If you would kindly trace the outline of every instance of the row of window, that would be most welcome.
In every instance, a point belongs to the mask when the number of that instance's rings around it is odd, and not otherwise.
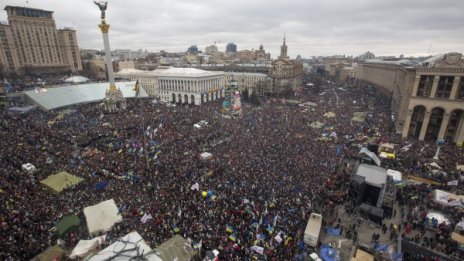
[[[163,79],[159,79],[160,89],[164,89],[182,91],[207,91],[214,88],[217,88],[222,85],[223,81],[222,79],[213,79],[195,80],[197,81],[189,80],[179,80]]]
[[[464,77],[460,77],[457,87],[458,88],[455,97],[451,97],[451,94],[455,79],[455,76],[439,76],[437,85],[436,92],[432,94],[433,83],[435,76],[431,75],[421,75],[417,89],[416,96],[423,97],[430,97],[441,98],[450,99],[448,98],[457,99],[464,99]]]

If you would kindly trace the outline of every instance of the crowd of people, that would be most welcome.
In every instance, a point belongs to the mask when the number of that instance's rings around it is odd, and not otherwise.
[[[269,260],[291,260],[300,252],[304,229],[310,214],[315,211],[331,218],[334,207],[346,202],[350,173],[340,166],[345,158],[358,158],[359,149],[353,146],[351,137],[359,135],[405,145],[413,141],[401,140],[392,130],[388,100],[377,94],[373,88],[352,88],[347,91],[328,87],[324,93],[303,93],[296,99],[317,103],[311,109],[263,100],[260,108],[245,104],[242,117],[238,119],[226,119],[221,113],[220,101],[194,106],[187,105],[170,107],[144,99],[129,100],[127,111],[116,114],[105,114],[100,104],[77,105],[64,111],[36,111],[21,115],[1,111],[0,132],[2,139],[0,158],[0,198],[4,205],[0,210],[0,260],[24,260],[32,257],[56,243],[58,238],[53,228],[64,215],[77,214],[83,223],[80,230],[69,234],[63,239],[68,249],[72,249],[79,239],[89,239],[82,209],[108,199],[114,199],[124,220],[107,233],[107,244],[134,230],[138,231],[149,245],[155,248],[176,234],[192,240],[199,249],[200,254],[207,250],[218,249],[223,260],[250,260],[253,255],[262,256]],[[409,152],[399,152],[405,160],[396,168],[407,173],[413,170],[419,175],[427,175],[422,163],[436,147],[415,141]],[[40,186],[40,180],[63,170],[83,178],[83,182],[58,194],[52,193]],[[462,150],[446,145],[442,153],[462,159]],[[38,169],[31,177],[20,170],[23,163],[31,163]],[[364,122],[351,121],[355,111],[368,111],[369,115]],[[444,182],[461,174],[456,170],[441,178]],[[195,129],[193,125],[202,120],[209,122],[205,127]],[[317,120],[325,125],[322,129],[314,128],[309,125]],[[207,160],[199,157],[201,152],[210,152],[213,156]],[[139,221],[145,213],[153,217],[145,223]],[[427,205],[429,201],[421,197],[424,201],[403,203]],[[103,182],[107,185],[97,190],[95,184]],[[253,246],[263,247],[264,251],[259,254]],[[320,139],[326,131],[332,139]],[[331,118],[323,115],[332,111],[336,116]],[[447,162],[442,169],[450,169],[451,163]],[[458,213],[452,217],[459,220],[463,213]],[[460,183],[454,190],[463,190]],[[335,220],[324,221],[332,225]],[[411,193],[407,188],[403,194]]]

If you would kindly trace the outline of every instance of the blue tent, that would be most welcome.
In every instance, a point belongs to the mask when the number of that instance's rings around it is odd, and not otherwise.
[[[322,245],[321,249],[320,250],[320,257],[325,261],[333,261],[337,260],[338,253],[337,253],[336,249],[331,247],[327,245]]]

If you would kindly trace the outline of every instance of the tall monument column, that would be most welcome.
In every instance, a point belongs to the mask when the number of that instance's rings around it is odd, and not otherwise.
[[[105,55],[105,59],[107,67],[107,71],[109,82],[109,88],[105,94],[105,110],[110,113],[113,113],[122,110],[126,109],[126,101],[123,96],[121,90],[117,89],[116,87],[110,49],[108,32],[109,32],[110,25],[106,23],[105,18],[105,12],[107,8],[107,1],[94,1],[95,4],[100,8],[101,12],[101,23],[98,25],[102,33],[104,45]]]

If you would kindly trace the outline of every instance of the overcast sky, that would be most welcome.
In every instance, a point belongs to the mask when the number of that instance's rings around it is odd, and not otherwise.
[[[257,49],[262,42],[266,51],[271,53],[272,57],[277,57],[285,32],[287,37],[288,53],[293,58],[299,54],[305,57],[336,54],[357,55],[370,51],[377,55],[427,55],[455,51],[464,53],[464,0],[282,0],[278,1],[270,0],[109,0],[105,18],[110,25],[110,43],[112,49],[146,49],[150,51],[185,51],[191,45],[196,45],[202,50],[216,41],[220,51],[224,51],[228,42],[235,42],[239,49]],[[100,9],[90,0],[1,0],[7,5],[24,6],[54,11],[54,16],[58,28],[71,27],[77,30],[79,48],[104,49],[100,32],[97,26],[100,18]],[[7,21],[6,12],[1,11],[0,21]]]

